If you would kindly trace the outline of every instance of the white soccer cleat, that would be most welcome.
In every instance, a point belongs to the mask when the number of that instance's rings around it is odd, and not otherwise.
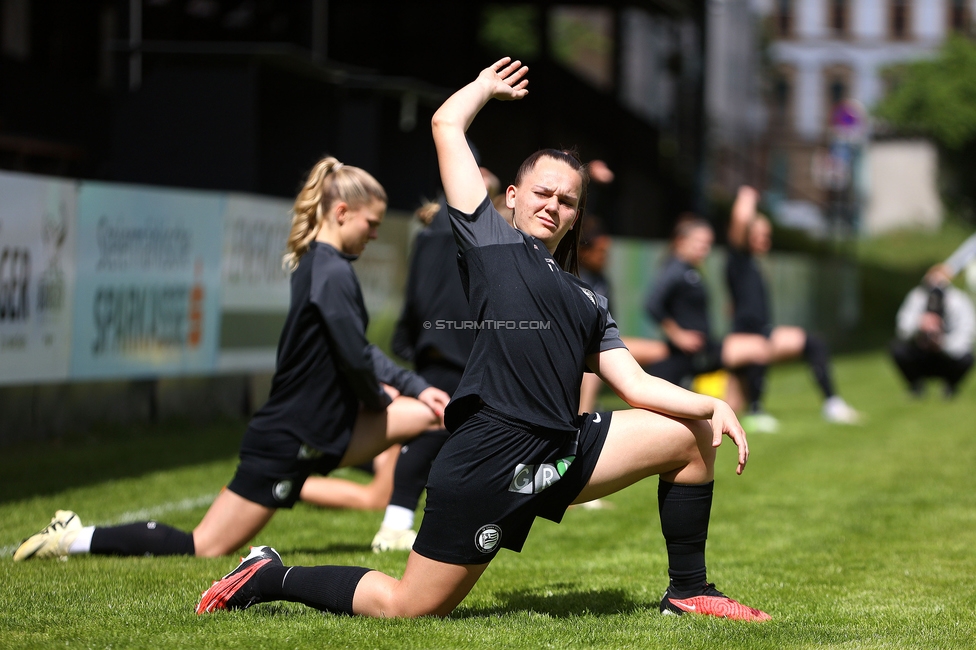
[[[73,511],[63,510],[58,510],[48,526],[24,540],[14,553],[13,560],[18,561],[33,559],[65,558],[68,554],[69,547],[83,527],[79,517]]]
[[[378,553],[388,551],[395,551],[410,550],[418,534],[412,529],[396,529],[382,526],[372,540],[371,547],[374,553]]]
[[[839,396],[835,395],[824,402],[822,410],[823,417],[827,422],[841,424],[855,425],[861,422],[861,414],[849,405]]]
[[[779,421],[773,416],[763,411],[749,414],[741,418],[741,424],[747,433],[766,434],[773,434],[779,432]]]

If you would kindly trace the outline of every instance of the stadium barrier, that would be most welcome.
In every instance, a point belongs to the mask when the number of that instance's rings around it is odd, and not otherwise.
[[[249,413],[265,400],[274,366],[277,341],[288,306],[289,280],[280,263],[290,223],[290,200],[245,194],[81,181],[0,171],[0,445],[82,431],[99,422],[127,422],[177,416],[195,419]],[[831,335],[851,328],[859,321],[857,268],[798,255],[773,254],[769,261],[776,321],[802,325]],[[419,226],[406,213],[390,211],[378,235],[355,265],[371,320],[369,336],[385,348],[401,305],[411,239]],[[625,335],[657,335],[643,311],[643,300],[666,252],[664,243],[615,237],[609,274],[614,283],[613,312]],[[712,310],[716,334],[725,331],[727,319],[722,250],[711,257],[705,274],[715,303]]]

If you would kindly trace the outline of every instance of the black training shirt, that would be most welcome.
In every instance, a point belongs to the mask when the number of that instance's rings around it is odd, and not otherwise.
[[[391,402],[378,383],[389,384],[405,395],[417,397],[429,385],[415,374],[396,365],[365,338],[368,317],[359,283],[350,263],[357,257],[343,254],[328,244],[313,241],[291,276],[291,297],[289,309],[278,346],[276,369],[269,398],[253,417],[251,423],[252,429],[290,433],[320,451],[340,454],[344,452],[361,403],[367,409],[381,411]]]
[[[587,355],[624,346],[604,299],[557,265],[542,242],[511,227],[486,198],[472,215],[448,207],[459,253],[458,264],[469,305],[468,318],[475,328],[474,346],[460,384],[446,412],[446,426],[453,431],[478,407],[478,398],[489,407],[529,424],[562,431],[578,430],[579,391]]]
[[[458,253],[448,215],[446,201],[442,198],[439,211],[428,227],[417,235],[411,259],[404,305],[393,335],[392,346],[396,354],[421,366],[430,361],[448,362],[461,369],[465,368],[474,340],[474,330],[460,327],[468,317],[468,303],[461,283],[457,262]]]
[[[707,290],[701,273],[692,265],[672,255],[667,261],[646,299],[645,308],[650,317],[659,323],[668,318],[672,319],[683,329],[701,332],[710,340]]]
[[[736,332],[747,332],[760,333],[769,325],[770,319],[766,286],[757,261],[753,255],[746,251],[730,246],[727,253],[726,278],[733,305],[733,321],[732,330]]]

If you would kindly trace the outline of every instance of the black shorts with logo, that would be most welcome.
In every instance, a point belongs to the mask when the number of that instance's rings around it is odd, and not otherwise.
[[[554,431],[528,425],[485,406],[462,424],[444,445],[433,464],[427,486],[427,497],[424,518],[413,550],[428,558],[452,564],[481,564],[490,562],[501,548],[520,551],[536,516],[558,522],[589,480],[599,458],[609,430],[611,412],[586,414],[579,432]]]
[[[278,432],[259,431],[249,427],[245,433],[241,444],[240,459],[235,475],[226,488],[251,501],[270,508],[290,508],[298,501],[303,484],[310,474],[327,474],[339,466],[341,456],[323,453],[309,446],[290,434]]]

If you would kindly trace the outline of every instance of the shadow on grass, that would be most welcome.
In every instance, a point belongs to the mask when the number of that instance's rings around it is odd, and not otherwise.
[[[68,489],[118,479],[136,477],[147,473],[236,457],[246,423],[238,420],[228,420],[204,425],[176,422],[105,428],[93,434],[24,444],[4,449],[0,457],[0,503],[52,494]]]
[[[562,583],[549,586],[561,592],[553,594],[551,590],[543,594],[536,590],[515,590],[496,593],[496,597],[503,600],[506,604],[490,607],[460,607],[448,618],[458,620],[495,617],[528,612],[547,615],[556,618],[570,618],[586,615],[604,616],[641,613],[653,608],[656,612],[657,603],[639,603],[630,599],[623,590],[614,589],[600,590],[580,589],[578,585]],[[270,618],[295,615],[293,608],[282,603],[268,603],[263,606],[249,610],[255,616]]]
[[[336,554],[358,554],[366,552],[371,552],[371,547],[369,542],[365,542],[360,544],[333,544],[312,548],[283,548],[275,549],[282,553],[292,554],[321,555],[326,556]],[[394,551],[405,555],[407,551]]]
[[[479,618],[503,615],[521,611],[527,611],[544,614],[558,618],[575,617],[586,614],[600,616],[637,613],[652,608],[656,609],[657,603],[646,603],[633,601],[624,590],[616,589],[594,590],[581,588],[573,583],[560,583],[547,586],[547,590],[533,589],[515,590],[496,592],[495,596],[504,601],[504,605],[489,607],[470,607],[457,610],[451,618]]]

